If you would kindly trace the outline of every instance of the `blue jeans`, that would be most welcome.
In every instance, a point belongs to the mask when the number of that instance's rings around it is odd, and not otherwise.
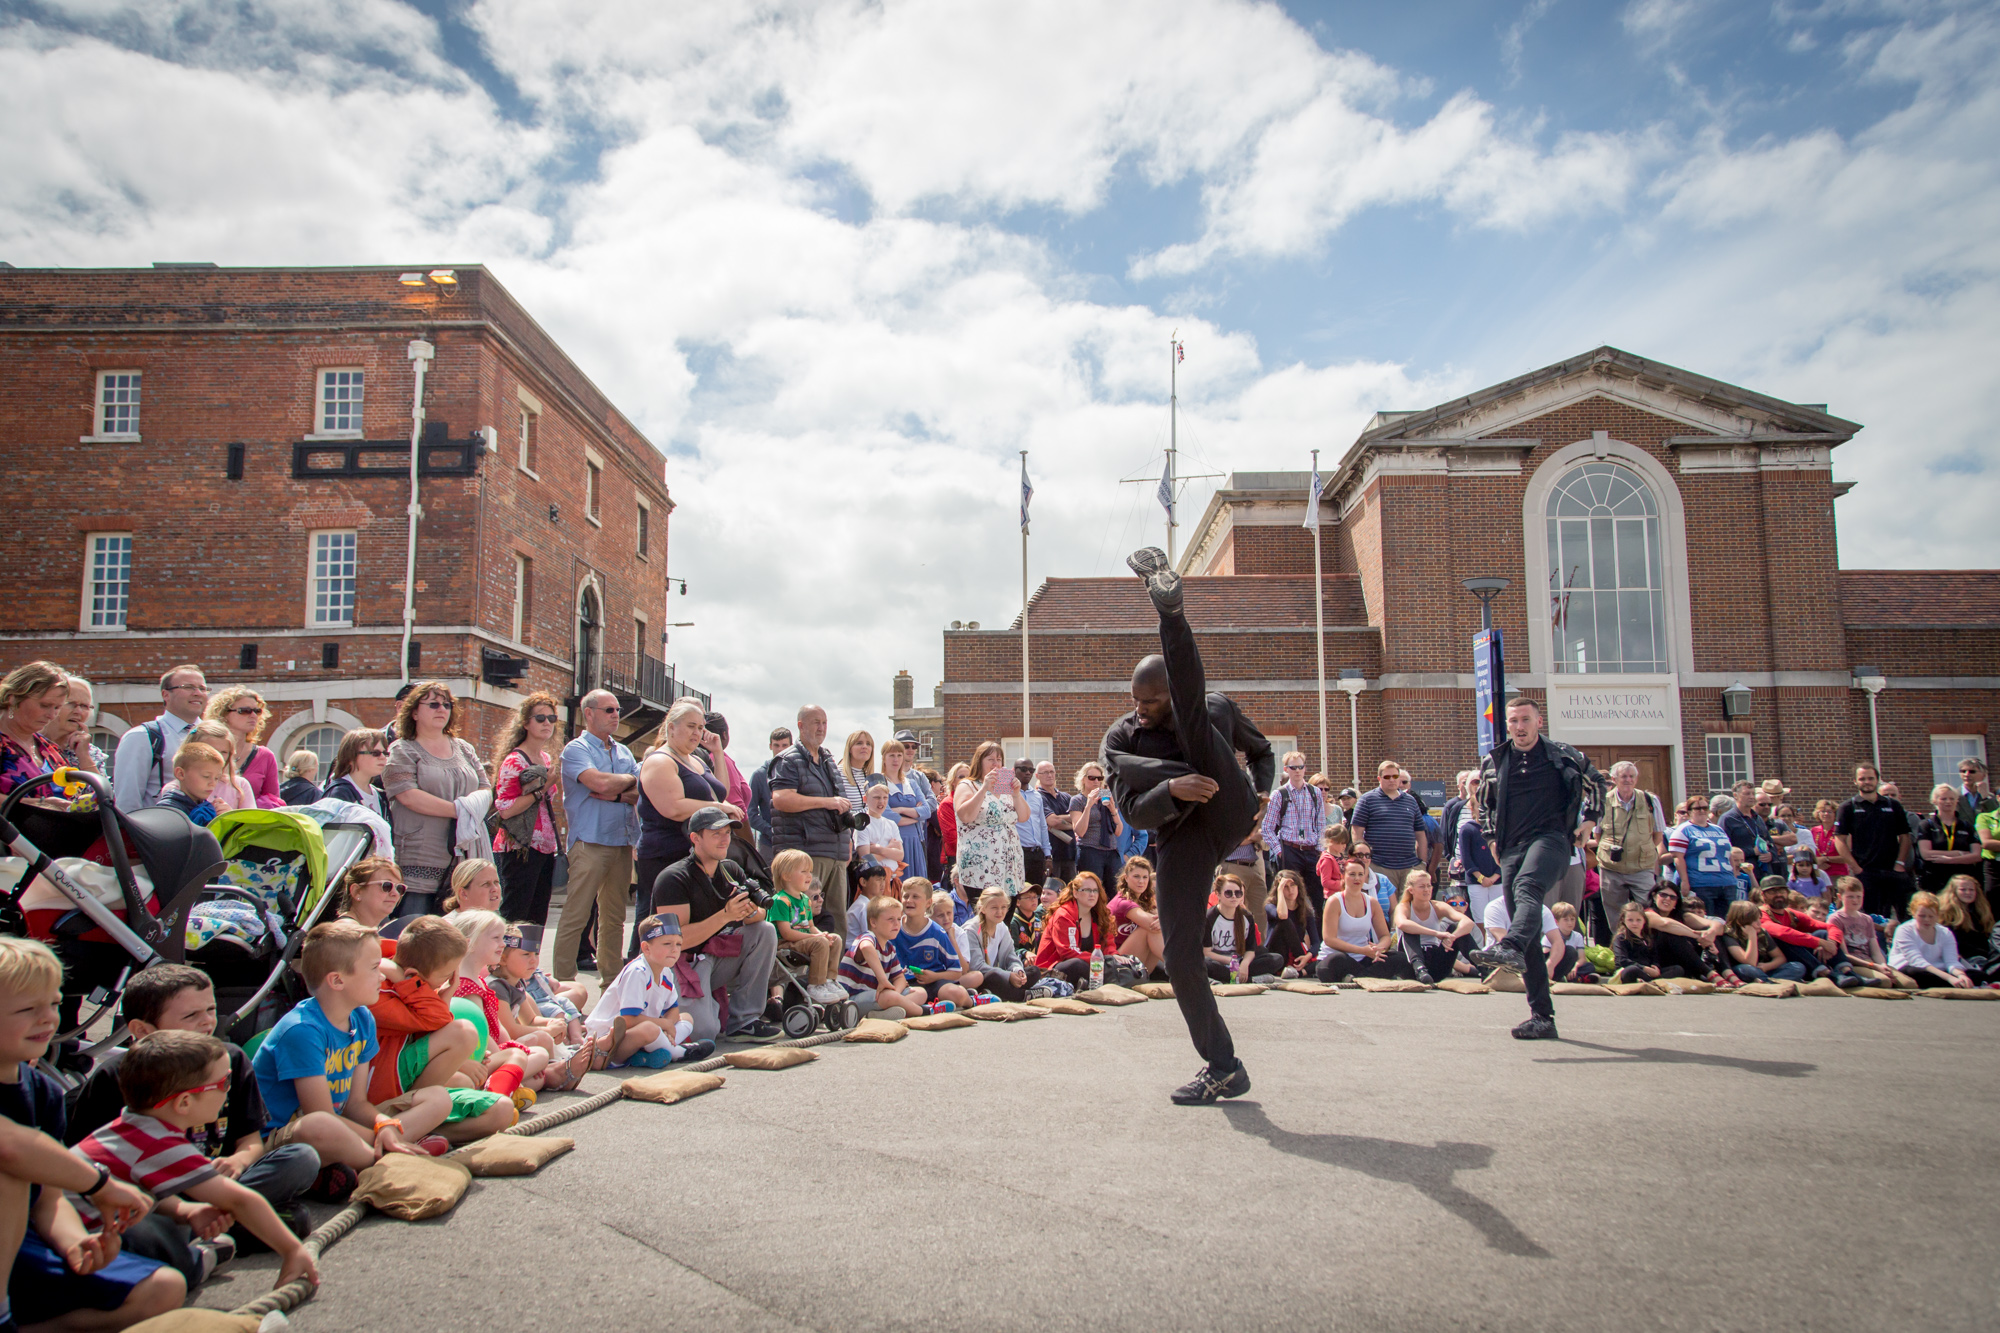
[[[1750,964],[1737,964],[1732,968],[1736,976],[1746,982],[1758,983],[1776,981],[1803,981],[1807,971],[1797,962],[1788,962],[1768,972]]]
[[[281,1207],[293,1201],[313,1184],[320,1172],[322,1164],[315,1150],[306,1144],[290,1144],[267,1151],[242,1173],[238,1183],[261,1195],[275,1207]]]

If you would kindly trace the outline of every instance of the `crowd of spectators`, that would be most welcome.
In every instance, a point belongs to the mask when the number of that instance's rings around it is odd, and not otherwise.
[[[162,805],[206,825],[230,810],[298,808],[369,823],[377,844],[338,884],[338,916],[311,929],[300,957],[308,997],[245,1052],[215,1038],[215,991],[197,969],[155,966],[130,981],[121,1001],[131,1040],[67,1099],[33,1066],[55,1029],[58,964],[39,943],[0,938],[0,1160],[25,1189],[26,1229],[10,1290],[20,1324],[90,1310],[108,1328],[172,1307],[242,1246],[278,1250],[284,1279],[310,1271],[299,1199],[339,1199],[382,1152],[441,1152],[506,1125],[543,1091],[574,1087],[588,1070],[703,1059],[718,1041],[772,1041],[781,1011],[802,1002],[915,1015],[1164,976],[1148,834],[1127,826],[1093,761],[1064,783],[1050,762],[1009,761],[993,740],[944,772],[925,766],[915,735],[852,732],[830,753],[825,710],[805,706],[746,778],[730,755],[727,720],[683,699],[636,753],[618,737],[620,700],[600,690],[578,700],[579,735],[561,742],[562,704],[544,692],[525,697],[488,757],[459,735],[460,703],[441,681],[412,685],[387,726],[347,732],[325,770],[310,751],[279,758],[260,742],[271,713],[254,689],[213,691],[192,665],[160,677],[161,711],[105,752],[92,744],[90,682],[40,661],[0,679],[0,793],[64,766],[102,774],[123,811]],[[1562,981],[1703,979],[1723,989],[1770,980],[2000,989],[2000,812],[1982,763],[1969,759],[1917,817],[1869,764],[1856,765],[1853,795],[1795,804],[1777,779],[1668,805],[1616,763],[1601,808],[1581,812],[1570,874],[1550,892],[1541,927],[1551,977]],[[1439,815],[1424,808],[1403,765],[1383,759],[1368,791],[1339,790],[1292,751],[1253,831],[1218,870],[1201,938],[1214,982],[1478,979],[1473,953],[1510,922],[1494,856],[1474,812],[1478,770],[1461,771]],[[566,885],[550,948],[543,947],[557,885]]]

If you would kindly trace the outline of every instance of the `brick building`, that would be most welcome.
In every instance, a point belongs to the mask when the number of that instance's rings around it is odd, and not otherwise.
[[[669,498],[663,458],[485,269],[249,268],[181,265],[116,270],[0,270],[0,455],[16,516],[4,537],[11,589],[0,627],[7,662],[47,657],[96,681],[102,730],[112,736],[159,713],[158,675],[181,661],[202,666],[212,688],[247,682],[265,695],[274,716],[264,739],[282,756],[300,746],[328,755],[346,728],[387,722],[404,679],[443,679],[469,704],[460,728],[484,753],[500,720],[531,690],[570,700],[601,683],[625,695],[631,732],[683,692],[660,661],[658,627],[667,622]],[[432,348],[423,383],[414,615],[406,675],[402,641],[416,340]]]
[[[1508,688],[1544,699],[1553,735],[1585,747],[1601,765],[1629,757],[1661,794],[1724,789],[1733,778],[1780,776],[1802,797],[1851,791],[1849,764],[1879,743],[1881,765],[1917,809],[1966,752],[1985,757],[1987,732],[2000,718],[2000,571],[1846,571],[1836,565],[1835,502],[1850,484],[1831,480],[1831,452],[1862,429],[1819,406],[1789,403],[1605,347],[1421,412],[1381,412],[1326,478],[1320,496],[1327,676],[1326,768],[1343,784],[1390,755],[1432,780],[1471,765],[1476,747],[1470,644],[1481,612],[1461,580],[1495,575],[1512,581],[1493,608],[1507,648]],[[1271,736],[1320,754],[1306,473],[1235,473],[1213,497],[1179,562],[1212,687],[1233,694]],[[1047,580],[1029,603],[1033,751],[1050,753],[1063,774],[1094,754],[1103,730],[1124,708],[1130,665],[1156,645],[1153,616],[1136,578]],[[963,758],[981,738],[1020,736],[1020,622],[1009,630],[944,633],[943,732],[948,757]],[[1331,688],[1345,671],[1353,696]]]

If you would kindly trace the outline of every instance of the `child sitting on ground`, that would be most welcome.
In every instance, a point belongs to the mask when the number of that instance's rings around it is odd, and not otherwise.
[[[485,910],[451,912],[445,919],[466,939],[466,952],[459,962],[454,997],[477,1001],[485,1018],[489,1040],[483,1067],[487,1074],[481,1086],[510,1097],[517,1108],[524,1111],[536,1101],[535,1092],[554,1053],[554,1044],[547,1033],[516,1021],[511,1021],[489,979],[490,968],[499,963],[504,951],[506,924],[497,913]]]
[[[606,988],[586,1022],[590,1032],[607,1054],[609,1065],[659,1069],[675,1061],[690,1062],[708,1058],[715,1051],[712,1040],[692,1040],[693,1020],[680,1012],[674,970],[682,950],[681,922],[674,913],[648,915],[639,924],[640,955],[625,965]]]
[[[294,1233],[303,1236],[311,1230],[310,1219],[294,1201],[313,1187],[322,1170],[317,1154],[303,1143],[267,1151],[260,1132],[266,1115],[248,1057],[234,1044],[223,1043],[229,1058],[230,1084],[218,1118],[189,1130],[188,1139],[222,1175],[261,1195]],[[186,965],[161,964],[137,973],[128,983],[121,1000],[121,1013],[133,1042],[163,1030],[212,1036],[217,1023],[217,1002],[209,976]],[[126,1051],[115,1049],[102,1058],[75,1093],[65,1137],[73,1144],[116,1119],[126,1105],[118,1080]],[[246,1237],[238,1236],[238,1248],[244,1248]]]
[[[951,1004],[926,1005],[924,988],[909,985],[904,966],[897,958],[892,943],[901,926],[905,908],[898,898],[882,895],[867,901],[868,930],[858,935],[842,957],[840,978],[845,989],[855,996],[873,993],[876,1006],[890,1017],[919,1015],[927,1011],[951,1012]]]
[[[211,798],[226,775],[225,758],[215,748],[200,741],[190,740],[182,742],[173,759],[174,777],[161,788],[155,803],[179,811],[198,827],[205,827],[217,817],[219,810]]]
[[[1761,983],[1805,980],[1807,971],[1803,964],[1788,959],[1763,928],[1763,913],[1758,904],[1747,900],[1732,903],[1725,919],[1725,930],[1719,941],[1732,974],[1742,983]]]
[[[298,1141],[314,1148],[325,1167],[339,1162],[356,1174],[388,1152],[441,1155],[450,1148],[445,1139],[432,1133],[450,1114],[449,1098],[440,1087],[414,1088],[378,1106],[366,1094],[367,1066],[379,1050],[374,1019],[368,1008],[379,999],[382,983],[379,936],[355,922],[344,920],[318,924],[308,931],[299,957],[303,979],[312,994],[279,1020],[251,1060],[264,1106],[267,1150]]]
[[[147,1212],[152,1202],[138,1190],[62,1147],[65,1119],[62,1090],[53,1078],[36,1068],[57,1029],[63,968],[41,942],[0,936],[0,1147],[7,1157],[0,1183],[10,1201],[5,1217],[11,1228],[0,1241],[0,1258],[9,1239],[19,1237],[19,1249],[13,1254],[6,1301],[0,1301],[0,1327],[62,1321],[57,1327],[124,1327],[181,1307],[188,1289],[181,1273],[171,1266],[121,1248],[119,1236]],[[101,1231],[88,1230],[65,1191],[74,1192],[105,1218]]]
[[[1551,981],[1566,981],[1582,984],[1593,984],[1600,981],[1595,966],[1584,954],[1589,943],[1579,929],[1579,919],[1577,907],[1565,901],[1559,901],[1551,910],[1558,929],[1562,932],[1566,947],[1559,972],[1551,971]]]
[[[869,933],[870,904],[877,898],[888,894],[888,874],[886,868],[878,864],[865,864],[856,872],[854,896],[847,913],[847,930],[850,940],[858,940]]]
[[[1889,966],[1876,920],[1864,911],[1865,890],[1860,878],[1853,876],[1841,876],[1834,885],[1840,906],[1826,918],[1827,937],[1839,944],[1852,969],[1868,984],[1894,988],[1897,983],[1895,974]]]
[[[890,943],[898,960],[913,981],[924,990],[927,1001],[943,1003],[942,1013],[973,1006],[973,996],[957,983],[965,967],[956,941],[928,917],[933,888],[930,881],[913,875],[902,882],[901,895],[903,910],[901,928]]]
[[[120,1180],[143,1189],[204,1237],[212,1239],[235,1220],[280,1257],[281,1267],[274,1288],[302,1277],[317,1284],[317,1266],[311,1254],[262,1195],[224,1174],[189,1138],[192,1132],[217,1121],[230,1097],[232,1049],[212,1036],[186,1031],[157,1031],[132,1043],[118,1069],[118,1082],[127,1104],[118,1117],[83,1140],[76,1151]],[[96,1209],[86,1202],[79,1212],[87,1222],[99,1222]],[[173,1196],[195,1201],[191,1207]]]
[[[845,1001],[847,993],[833,980],[844,945],[840,934],[818,930],[813,924],[814,910],[811,900],[814,881],[811,856],[796,848],[779,851],[771,861],[772,895],[766,918],[777,931],[780,955],[790,965],[807,967],[807,992],[811,999],[825,1004]]]
[[[477,1087],[473,1078],[481,1036],[474,1024],[453,1014],[446,996],[455,990],[459,964],[467,950],[463,935],[442,918],[428,915],[412,919],[400,938],[395,979],[386,983],[370,1011],[376,1022],[380,1048],[371,1065],[368,1093],[372,1101],[386,1102],[413,1088],[443,1088],[451,1108],[439,1132],[451,1143],[466,1143],[513,1126],[519,1115],[509,1096]]]
[[[558,1046],[595,1047],[595,1042],[588,1035],[581,1018],[574,1007],[545,1006],[530,993],[529,984],[538,968],[543,929],[530,923],[514,922],[505,925],[501,958],[488,979],[504,1004],[519,1021],[546,1032]]]

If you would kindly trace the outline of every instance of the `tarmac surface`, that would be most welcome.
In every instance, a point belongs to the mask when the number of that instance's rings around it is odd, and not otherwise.
[[[1995,1260],[2000,1004],[1702,997],[1558,998],[1561,1042],[1516,1043],[1506,1031],[1526,1013],[1520,995],[1342,993],[1321,998],[1275,992],[1221,1002],[1255,1083],[1249,1096],[1210,1108],[1175,1108],[1165,1094],[1199,1066],[1172,1002],[821,1047],[818,1061],[782,1072],[728,1071],[726,1087],[673,1107],[625,1101],[555,1130],[578,1144],[530,1178],[478,1180],[455,1212],[421,1225],[371,1217],[323,1256],[321,1292],[291,1316],[299,1330],[699,1329],[706,1333],[782,1330],[1436,1330],[1968,1330],[2000,1327]],[[245,1258],[198,1293],[197,1303],[227,1310],[269,1290],[273,1260]]]

